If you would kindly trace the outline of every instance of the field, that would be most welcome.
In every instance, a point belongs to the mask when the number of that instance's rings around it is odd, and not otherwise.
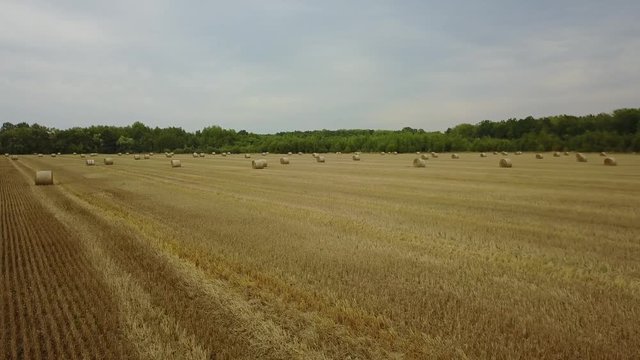
[[[413,155],[362,154],[358,163],[348,155],[325,154],[326,164],[316,163],[309,154],[290,156],[291,165],[279,165],[279,154],[196,158],[179,154],[183,167],[173,169],[164,154],[137,161],[131,156],[112,156],[116,164],[107,166],[96,156],[96,166],[86,166],[79,156],[0,158],[1,275],[0,280],[0,358],[281,359],[570,358],[640,359],[640,155],[616,154],[619,166],[602,166],[602,157],[588,153],[589,163],[577,163],[573,155],[535,159],[534,154],[510,155],[514,168],[498,168],[499,156],[462,153],[457,160],[446,154],[427,160],[426,168],[412,168]],[[33,186],[33,175],[39,169],[54,170],[55,186]],[[252,170],[250,162],[263,157],[270,163],[266,169]]]

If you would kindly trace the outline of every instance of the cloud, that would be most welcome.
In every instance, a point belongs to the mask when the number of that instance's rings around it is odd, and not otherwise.
[[[631,1],[598,2],[594,1],[540,2],[495,2],[487,5],[465,0],[454,4],[425,1],[390,3],[385,1],[351,2],[272,1],[218,2],[125,2],[91,3],[68,0],[51,5],[44,2],[3,2],[0,6],[0,118],[4,121],[35,121],[60,128],[92,124],[127,124],[140,120],[152,126],[182,126],[191,130],[214,124],[260,132],[323,128],[400,128],[408,126],[441,131],[460,122],[475,122],[486,119],[609,111],[619,107],[636,106],[640,80],[640,24],[634,20],[640,6]]]

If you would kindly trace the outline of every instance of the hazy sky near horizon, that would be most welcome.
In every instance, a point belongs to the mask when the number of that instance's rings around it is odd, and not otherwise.
[[[0,122],[34,122],[58,128],[97,124],[126,125],[139,120],[150,126],[181,126],[191,131],[212,125],[263,133],[291,130],[354,128],[399,129],[406,126],[440,131],[463,122],[476,123],[484,119],[498,120],[516,117],[609,112],[620,107],[640,107],[640,1],[549,0],[531,1],[331,1],[256,0],[250,1],[27,1],[0,0]]]

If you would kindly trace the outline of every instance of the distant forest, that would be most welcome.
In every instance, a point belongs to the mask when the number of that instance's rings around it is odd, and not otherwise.
[[[345,152],[360,151],[364,152],[467,151],[540,151],[571,150],[588,152],[595,151],[614,151],[621,152],[640,151],[640,109],[618,109],[609,114],[579,116],[563,115],[538,118],[511,119],[500,121],[485,120],[475,124],[461,124],[442,132],[429,132],[408,127],[396,131],[384,130],[323,130],[282,132],[274,134],[258,134],[212,126],[190,133],[179,127],[151,128],[138,121],[127,127],[105,126],[77,127],[61,130],[40,125],[23,123],[13,124],[6,121],[0,130],[0,152],[16,154],[61,152],[66,153],[98,152],[103,153],[132,152],[161,152],[170,151],[178,153],[225,151],[240,153],[271,152],[275,153],[298,152]]]

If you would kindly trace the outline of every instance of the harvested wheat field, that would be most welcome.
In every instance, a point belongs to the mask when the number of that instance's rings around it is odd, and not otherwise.
[[[193,159],[190,154],[173,156],[185,166],[173,170],[162,157],[141,162],[121,156],[115,166],[87,166],[74,156],[0,158],[0,179],[2,242],[0,358],[273,359],[586,358],[640,359],[640,155],[615,154],[618,166],[604,166],[601,161],[582,163],[571,157],[515,157],[512,168],[499,168],[497,155],[462,154],[454,161],[450,155],[432,159],[421,169],[411,166],[416,154],[385,155],[362,153],[360,163],[349,157],[333,157],[321,167],[312,158],[255,172],[242,154]],[[35,186],[32,179],[37,169],[51,169],[55,175],[53,186]]]

